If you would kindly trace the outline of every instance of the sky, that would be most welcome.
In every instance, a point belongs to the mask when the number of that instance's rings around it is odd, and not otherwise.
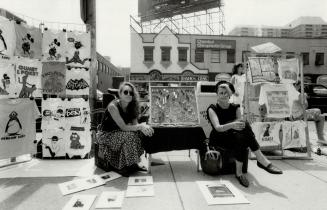
[[[327,22],[327,0],[223,0],[224,4],[223,10],[225,15],[225,20],[226,34],[234,27],[238,25],[258,25],[283,26],[300,16],[320,16]],[[97,50],[102,56],[111,56],[111,61],[115,66],[130,67],[130,15],[137,16],[138,4],[137,0],[96,0],[97,10]],[[79,0],[0,0],[0,7],[23,16],[27,19],[34,22],[33,25],[37,25],[41,21],[45,22],[48,27],[60,29],[66,25],[58,23],[75,23],[73,24],[65,24],[72,30],[78,30],[84,25],[80,18],[80,11]]]

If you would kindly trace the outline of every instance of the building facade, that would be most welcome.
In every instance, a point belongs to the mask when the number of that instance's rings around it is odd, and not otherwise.
[[[113,88],[113,78],[119,76],[124,76],[120,69],[112,64],[110,61],[103,56],[101,54],[97,53],[97,89],[104,93],[107,93],[108,88]]]
[[[303,58],[304,67],[303,65],[304,74],[315,77],[327,74],[327,60],[326,56],[327,52],[327,38],[306,38],[274,37],[265,37],[249,36],[243,37],[237,36],[207,35],[173,34],[167,27],[157,34],[148,34],[137,33],[131,26],[131,72],[130,81],[216,81],[221,73],[225,73],[231,74],[233,65],[237,63],[243,62],[243,54],[251,52],[251,47],[268,42],[271,42],[282,48],[282,53],[293,55],[301,55]]]

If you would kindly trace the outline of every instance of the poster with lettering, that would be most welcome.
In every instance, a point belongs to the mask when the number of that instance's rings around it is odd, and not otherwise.
[[[251,124],[252,129],[259,144],[262,149],[274,149],[278,148],[281,144],[282,138],[283,138],[282,129],[282,123],[278,122],[255,122]]]
[[[65,62],[65,46],[67,41],[66,38],[66,32],[65,32],[61,30],[54,30],[48,29],[43,32],[42,47],[42,61],[47,62],[55,61],[60,62]]]
[[[15,26],[16,38],[16,47],[14,55],[21,57],[24,57],[32,59],[41,59],[42,53],[41,46],[42,48],[42,35],[41,30],[42,29],[31,26],[26,25],[25,23],[21,23],[19,24],[15,23],[14,26]]]
[[[7,62],[0,62],[0,76],[1,80],[0,87],[0,99],[7,98],[14,98],[18,97],[17,88],[16,89],[15,70],[15,65],[11,63]]]
[[[91,57],[90,45],[91,47],[91,39],[90,32],[85,32],[69,31],[68,33],[67,31],[67,36],[66,53],[66,64],[70,66],[81,67],[87,67],[87,69],[90,65]]]
[[[289,93],[289,89],[287,85],[285,84],[265,84],[261,86],[261,87],[259,99],[259,104],[261,105],[265,104],[267,109],[267,116],[265,117],[272,118],[281,118],[290,117],[291,113],[291,106],[292,100],[290,100]]]
[[[60,98],[46,98],[46,100],[45,101],[42,97],[42,118],[41,129],[44,130],[53,128],[54,129],[60,129],[58,128],[64,129],[66,120],[65,119],[65,108],[66,103]]]
[[[41,80],[42,64],[39,60],[35,59],[17,58],[16,71],[16,82],[18,91],[18,96],[19,98],[40,97],[42,96],[41,84]]]
[[[40,114],[34,100],[19,98],[15,99],[0,99],[0,159],[4,159],[12,157],[16,157],[25,154],[36,154],[36,146],[34,143],[36,136],[35,120],[39,117]]]
[[[273,59],[270,57],[248,57],[249,61],[250,78],[250,82],[253,83],[273,82],[275,82],[278,78],[277,74],[277,70],[275,69],[275,65]]]
[[[168,124],[177,125],[199,125],[199,118],[198,111],[197,98],[195,95],[195,88],[186,86],[182,87],[173,87],[159,86],[150,87],[150,124],[157,124],[170,125]]]
[[[76,126],[77,127],[84,127],[89,130],[91,121],[90,118],[90,110],[89,101],[87,101],[82,98],[74,98],[69,101],[70,100],[65,100],[65,119],[66,127]]]
[[[89,71],[84,68],[73,67],[67,66],[66,75],[66,95],[89,95],[90,73],[90,71]]]
[[[65,90],[66,74],[65,70],[66,72],[65,64],[61,62],[44,62],[42,68],[42,75],[41,79],[42,87],[43,94],[51,94],[56,95],[65,96]]]
[[[0,22],[0,58],[2,59],[9,60],[14,54],[14,52],[16,44],[16,37],[14,25],[14,21],[4,20],[6,19],[1,19]]]
[[[297,58],[292,58],[290,59],[279,59],[277,60],[278,64],[278,71],[280,78],[280,82],[283,83],[295,83],[298,81],[299,77],[299,62]]]

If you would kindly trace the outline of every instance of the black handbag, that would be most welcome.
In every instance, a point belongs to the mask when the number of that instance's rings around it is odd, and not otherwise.
[[[213,175],[219,174],[222,169],[223,162],[221,153],[218,151],[213,147],[209,147],[209,139],[206,139],[205,142],[206,146],[206,150],[204,154],[200,155],[200,159],[202,170],[203,172],[208,174]]]

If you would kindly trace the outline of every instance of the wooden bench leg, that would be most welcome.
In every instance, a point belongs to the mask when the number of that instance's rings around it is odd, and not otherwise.
[[[196,154],[197,158],[197,161],[196,159],[197,164],[196,162],[197,168],[197,172],[201,171],[200,170],[200,156],[199,152],[200,154],[199,150],[196,150],[197,156]]]
[[[151,166],[152,158],[152,154],[148,154],[148,174],[151,174]]]

